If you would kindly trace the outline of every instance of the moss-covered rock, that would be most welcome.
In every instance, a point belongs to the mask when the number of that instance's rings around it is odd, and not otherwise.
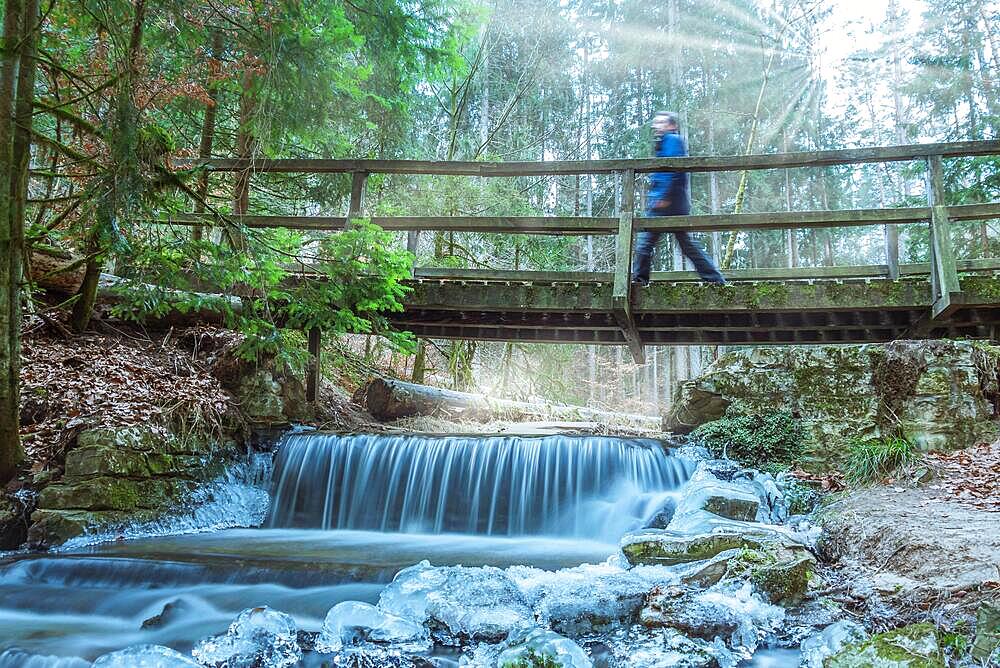
[[[796,605],[802,601],[807,590],[816,562],[814,556],[803,546],[796,546],[788,544],[765,543],[760,549],[744,549],[734,558],[729,560],[726,577],[740,579],[748,577],[758,590],[764,593],[771,603],[784,606]]]
[[[85,481],[50,485],[42,491],[39,501],[39,508],[63,510],[74,509],[98,511],[108,510],[129,511],[140,509],[156,509],[164,507],[191,489],[190,483],[169,478],[157,479],[135,480],[111,477],[98,477]]]
[[[665,429],[686,433],[701,425],[722,419],[730,406],[737,406],[747,413],[766,417],[782,412],[795,416],[808,436],[800,465],[809,470],[827,470],[843,463],[847,442],[902,434],[923,450],[960,448],[993,438],[998,432],[993,406],[1000,392],[997,376],[1000,349],[962,341],[899,341],[888,344],[826,347],[784,347],[731,352],[721,357],[701,376],[679,386],[670,414],[665,419]]]
[[[1000,605],[984,603],[977,610],[976,632],[971,653],[973,658],[979,661],[986,661],[992,657],[1000,658]]]
[[[79,479],[105,475],[142,478],[151,474],[146,455],[142,452],[130,449],[114,447],[102,444],[77,447],[66,455],[65,472],[66,477]]]
[[[849,645],[835,655],[824,661],[823,668],[945,668],[944,657],[938,642],[936,628],[931,623],[920,623],[875,635],[865,642]]]
[[[657,564],[670,565],[710,559],[725,551],[744,548],[759,549],[770,541],[777,540],[775,536],[767,533],[750,530],[746,532],[728,531],[713,533],[691,534],[681,533],[668,530],[648,530],[626,537],[621,549],[631,565],[648,564]]]
[[[27,543],[38,546],[48,546],[57,545],[92,530],[104,529],[110,526],[118,526],[133,522],[152,520],[156,517],[155,511],[124,512],[120,511],[53,510],[49,509],[35,510],[31,517],[32,523],[27,535]]]

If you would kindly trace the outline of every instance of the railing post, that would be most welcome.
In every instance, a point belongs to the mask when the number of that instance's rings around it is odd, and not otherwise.
[[[350,225],[350,219],[362,217],[363,213],[363,202],[368,174],[367,172],[352,172],[352,182],[350,200],[348,215],[348,225]]]
[[[950,234],[950,223],[945,202],[942,161],[938,154],[927,158],[927,198],[931,213],[929,233],[932,292],[932,319],[944,318],[955,310],[961,302],[961,289]]]
[[[887,269],[887,275],[889,279],[896,280],[900,277],[899,268],[899,230],[897,225],[893,224],[884,225],[885,249]]]
[[[618,325],[621,329],[635,361],[638,365],[644,363],[644,355],[643,346],[633,319],[631,304],[631,293],[632,289],[631,272],[635,194],[635,173],[633,169],[626,169],[622,176],[622,191],[618,233],[616,241],[615,268],[612,297],[612,311]]]

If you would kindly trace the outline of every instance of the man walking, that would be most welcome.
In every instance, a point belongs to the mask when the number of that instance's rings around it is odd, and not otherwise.
[[[647,216],[690,215],[689,176],[687,172],[664,171],[651,174],[647,196]],[[654,152],[657,157],[678,157],[687,156],[687,147],[679,132],[678,117],[674,112],[657,112],[653,120],[654,140]],[[705,253],[701,246],[685,232],[674,232],[675,237],[684,255],[690,259],[700,277],[707,282],[721,285],[726,283],[725,279]],[[632,280],[644,286],[649,285],[651,266],[651,255],[663,233],[644,231],[637,235],[632,271]]]

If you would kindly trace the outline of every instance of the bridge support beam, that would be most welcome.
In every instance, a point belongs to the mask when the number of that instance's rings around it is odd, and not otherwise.
[[[636,327],[632,311],[632,294],[631,267],[633,243],[635,179],[635,170],[629,169],[622,172],[622,191],[618,233],[616,243],[614,280],[612,295],[612,313],[637,364],[643,364],[645,361],[643,345]]]

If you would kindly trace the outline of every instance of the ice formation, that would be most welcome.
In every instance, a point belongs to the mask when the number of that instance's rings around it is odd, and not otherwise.
[[[226,634],[207,638],[198,643],[192,651],[192,655],[202,664],[210,666],[223,665],[227,668],[280,668],[293,665],[301,659],[302,653],[297,643],[297,626],[289,615],[264,606],[244,610],[230,626]]]
[[[861,642],[867,639],[868,635],[864,628],[857,624],[848,620],[842,620],[829,625],[820,632],[804,640],[801,645],[802,659],[802,665],[806,668],[822,668],[825,659],[836,654],[846,645]]]
[[[593,668],[593,663],[581,647],[571,640],[554,632],[538,628],[522,633],[512,642],[508,642],[508,647],[499,654],[496,664],[498,668],[509,668],[513,666],[534,665],[533,661],[549,660],[554,662],[562,668]]]
[[[199,668],[200,664],[172,649],[156,645],[139,645],[110,653],[97,658],[93,664],[94,668],[183,668],[192,667]]]
[[[417,652],[430,649],[428,633],[424,626],[415,622],[381,610],[370,604],[356,601],[345,601],[334,606],[328,613],[324,622],[322,631],[316,642],[316,650],[325,653],[339,652],[344,648],[371,642],[404,646],[398,649]]]
[[[458,644],[463,640],[501,640],[515,627],[534,622],[532,612],[520,590],[502,570],[492,567],[472,568],[460,567],[432,567],[427,560],[401,571],[381,594],[378,606],[382,611],[439,629],[436,638],[444,644]]]

